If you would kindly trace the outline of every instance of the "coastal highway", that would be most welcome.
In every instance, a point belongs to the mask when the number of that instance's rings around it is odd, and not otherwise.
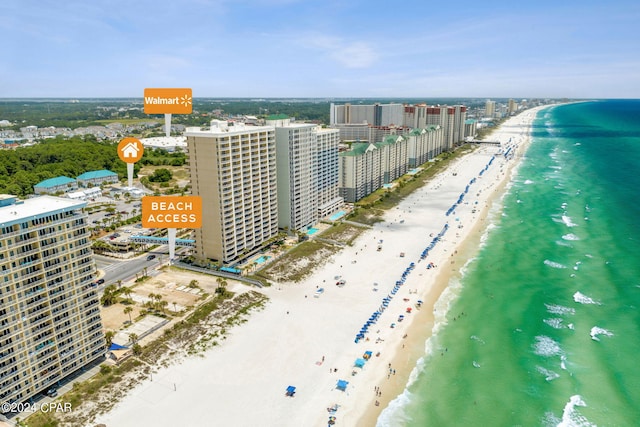
[[[144,256],[129,260],[116,260],[105,256],[95,255],[96,265],[98,269],[104,271],[105,275],[102,277],[105,281],[103,286],[122,280],[123,282],[129,279],[135,279],[136,273],[141,273],[146,267],[149,271],[160,267],[160,255],[156,255],[156,259],[148,260],[146,255]]]

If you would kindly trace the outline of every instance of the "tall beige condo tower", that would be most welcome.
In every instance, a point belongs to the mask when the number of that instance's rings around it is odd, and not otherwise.
[[[495,109],[496,106],[495,101],[487,100],[485,104],[485,117],[488,118],[493,118],[495,115],[496,110]]]
[[[87,203],[49,196],[43,196],[21,201],[14,196],[0,195],[0,402],[22,402],[55,385],[61,380],[104,355],[105,343],[99,310],[99,298],[97,289],[93,283],[95,268],[87,224],[87,214],[80,211]]]
[[[186,132],[192,194],[202,197],[203,221],[202,228],[196,231],[196,255],[200,258],[231,263],[260,246],[278,232],[275,128],[270,126],[248,126],[241,124],[229,124],[225,121],[213,120],[210,129],[188,128]]]

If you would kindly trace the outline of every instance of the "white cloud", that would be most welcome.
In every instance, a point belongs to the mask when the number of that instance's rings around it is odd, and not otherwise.
[[[329,58],[347,68],[367,68],[373,65],[380,58],[375,49],[370,44],[360,41],[345,41],[344,39],[322,35],[316,35],[307,38],[303,38],[302,42],[305,47],[320,50]]]

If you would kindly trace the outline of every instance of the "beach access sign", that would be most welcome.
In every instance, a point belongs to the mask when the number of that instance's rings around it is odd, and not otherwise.
[[[200,196],[146,196],[142,198],[142,226],[146,228],[201,228],[202,222],[202,200]]]
[[[188,88],[145,88],[144,93],[144,112],[147,114],[192,114],[192,89]]]

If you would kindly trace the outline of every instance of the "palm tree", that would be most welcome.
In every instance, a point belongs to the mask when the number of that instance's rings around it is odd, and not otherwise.
[[[227,281],[222,277],[218,277],[216,280],[218,284],[218,287],[215,292],[218,294],[224,295],[225,291],[226,291]]]
[[[129,298],[132,292],[131,288],[125,286],[120,289],[120,292],[124,294],[127,298]],[[119,279],[119,286],[121,281]]]
[[[165,300],[159,300],[158,303],[164,315],[165,312],[165,308],[168,306],[168,302]]]
[[[123,311],[124,313],[129,315],[129,323],[132,323],[131,316],[131,312],[133,311],[133,307],[130,306],[126,306]]]
[[[128,334],[130,342],[133,344],[137,343],[138,337],[138,335],[134,333],[130,333]]]
[[[107,347],[110,347],[113,339],[116,334],[116,332],[110,330],[105,332],[105,339]]]
[[[103,294],[101,298],[101,302],[104,306],[108,306],[115,303],[117,299],[117,290],[113,284],[111,284],[106,287],[105,288]]]

